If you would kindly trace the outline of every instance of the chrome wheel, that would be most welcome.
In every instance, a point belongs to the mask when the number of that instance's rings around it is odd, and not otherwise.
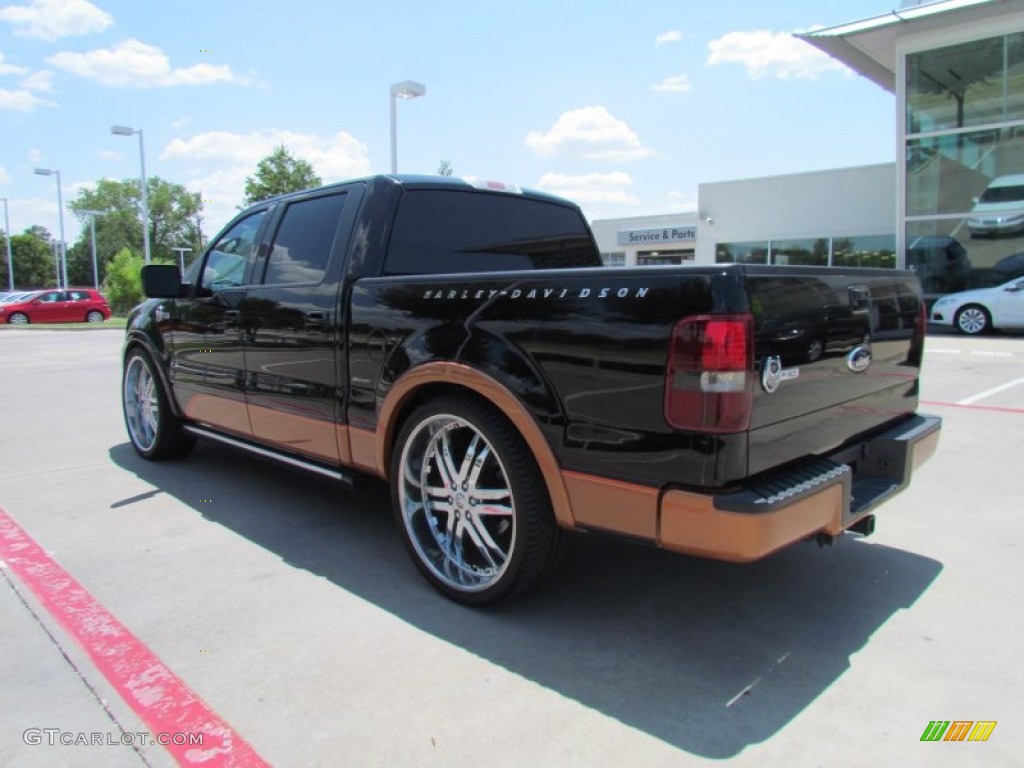
[[[437,414],[419,422],[405,442],[400,461],[399,500],[403,524],[418,557],[445,586],[461,592],[474,592],[486,589],[499,581],[508,568],[516,543],[515,499],[502,461],[480,430],[466,420],[452,414]]]
[[[160,405],[158,399],[155,380],[149,366],[141,356],[137,355],[131,358],[125,371],[123,386],[123,401],[125,417],[130,437],[136,448],[143,453],[151,451],[156,443],[159,425]]]
[[[990,323],[989,316],[986,310],[979,306],[972,305],[963,308],[958,312],[955,320],[957,328],[962,332],[969,335],[974,335],[979,334],[987,330]]]
[[[29,321],[28,316],[23,313],[18,312],[13,314],[9,316],[8,321],[9,324],[17,325],[21,325],[28,324]]]
[[[86,322],[91,323],[100,323],[104,321],[104,316],[100,311],[94,310],[88,313],[86,317]]]

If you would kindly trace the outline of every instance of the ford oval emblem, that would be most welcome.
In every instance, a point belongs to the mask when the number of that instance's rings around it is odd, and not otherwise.
[[[846,359],[846,364],[850,371],[857,373],[863,373],[869,368],[872,362],[872,355],[870,349],[866,347],[860,346],[849,353]]]

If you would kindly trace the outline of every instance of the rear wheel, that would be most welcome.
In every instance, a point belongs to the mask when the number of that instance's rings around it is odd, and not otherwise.
[[[955,317],[954,322],[959,331],[968,335],[976,335],[984,333],[991,329],[991,318],[987,310],[979,305],[967,305],[959,310]]]
[[[96,310],[92,310],[87,313],[86,318],[86,322],[91,323],[100,323],[104,321],[104,317],[102,312]]]
[[[8,323],[15,325],[23,325],[29,323],[29,319],[27,315],[21,312],[17,312],[12,314],[8,318]]]
[[[124,418],[133,447],[140,456],[152,460],[181,456],[187,454],[195,444],[195,438],[183,431],[180,421],[170,408],[167,395],[154,371],[152,362],[146,353],[138,348],[129,352],[125,362],[122,391]]]
[[[392,461],[392,499],[405,543],[418,569],[437,590],[458,603],[475,606],[490,604],[525,591],[539,583],[555,565],[560,532],[556,524],[544,481],[529,449],[517,431],[493,407],[470,398],[440,398],[421,407],[411,415],[400,432]]]

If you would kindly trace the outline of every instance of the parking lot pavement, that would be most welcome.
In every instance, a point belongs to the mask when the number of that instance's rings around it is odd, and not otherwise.
[[[120,332],[0,332],[3,459],[0,463],[0,508],[266,763],[282,766],[425,766],[484,762],[489,766],[677,766],[725,761],[739,766],[1013,765],[1024,749],[1018,694],[1024,680],[1018,652],[1024,621],[1019,543],[1024,531],[1016,489],[1024,411],[1024,337],[928,339],[922,408],[946,420],[939,452],[918,473],[910,489],[880,510],[877,534],[867,539],[846,538],[830,549],[801,544],[760,563],[742,566],[702,561],[590,536],[574,537],[558,579],[542,591],[495,611],[472,611],[449,604],[425,586],[403,551],[389,514],[386,488],[373,482],[356,492],[204,445],[184,461],[153,464],[139,460],[126,442],[118,404]],[[30,745],[25,730],[50,728],[69,733],[146,731],[146,723],[9,567],[0,583],[2,694],[0,698],[0,766],[172,765],[163,747]],[[995,720],[998,724],[987,742],[920,742],[932,720]]]

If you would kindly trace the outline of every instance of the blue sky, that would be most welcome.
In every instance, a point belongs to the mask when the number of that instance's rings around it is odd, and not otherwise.
[[[592,219],[694,210],[698,183],[890,161],[895,157],[894,97],[787,33],[872,17],[890,10],[882,0],[684,2],[656,0],[634,3],[556,0],[395,2],[290,2],[66,0],[0,0],[0,197],[9,198],[12,232],[37,223],[57,232],[56,180],[32,174],[34,166],[60,169],[65,202],[98,179],[139,176],[138,139],[110,135],[114,123],[144,129],[147,171],[201,192],[206,203],[204,230],[210,236],[234,213],[257,162],[280,143],[312,164],[325,182],[389,171],[389,86],[409,78],[427,85],[426,96],[398,104],[400,172],[433,173],[446,158],[457,175],[497,179],[565,195],[579,202]],[[73,216],[64,215],[69,241],[79,230]]]

